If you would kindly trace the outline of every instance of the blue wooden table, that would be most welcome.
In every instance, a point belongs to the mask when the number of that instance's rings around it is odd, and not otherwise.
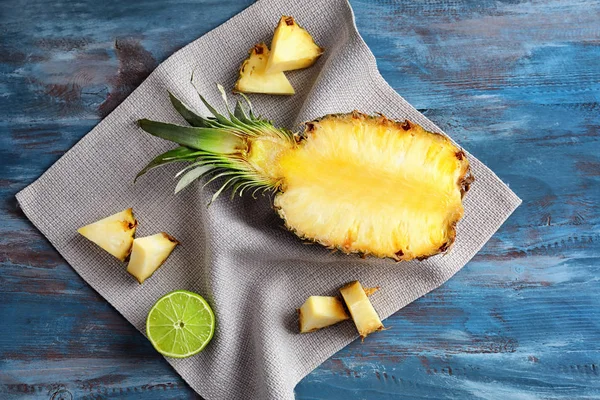
[[[600,2],[587,0],[507,1],[388,1],[352,0],[359,30],[375,54],[384,78],[403,96],[491,168],[523,198],[524,203],[474,259],[447,284],[395,314],[385,323],[390,329],[346,347],[305,378],[296,388],[297,399],[600,399]],[[150,344],[67,265],[20,212],[13,195],[34,180],[127,96],[165,57],[248,6],[252,1],[212,0],[77,1],[3,0],[0,11],[0,399],[176,399],[197,398]]]

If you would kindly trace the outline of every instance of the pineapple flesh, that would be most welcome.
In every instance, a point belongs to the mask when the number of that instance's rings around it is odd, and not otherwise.
[[[272,73],[301,69],[306,68],[314,64],[323,51],[314,41],[311,35],[303,28],[298,25],[292,16],[282,16],[275,31],[271,45],[271,52],[269,56],[266,68],[267,72]]]
[[[373,117],[355,113],[344,115],[332,115],[308,124],[305,134],[306,138],[296,150],[284,152],[277,161],[279,173],[283,178],[282,189],[273,202],[289,228],[299,236],[316,241],[328,247],[336,247],[345,252],[357,252],[404,260],[434,255],[447,249],[454,239],[456,222],[463,216],[462,194],[458,184],[468,167],[465,157],[446,137],[428,132],[419,126],[410,122],[398,123],[381,116]]]
[[[239,72],[239,78],[235,85],[234,90],[245,93],[258,93],[284,95],[293,95],[295,92],[292,86],[283,72],[266,72],[267,61],[269,57],[269,50],[265,44],[261,43],[253,47],[249,52],[249,56],[243,63]]]
[[[298,311],[299,317],[299,326],[301,334],[311,332],[337,323],[349,319],[349,317],[345,310],[343,305],[339,298],[328,296],[310,296]]]
[[[163,232],[154,235],[141,238],[136,238],[133,242],[133,246],[129,263],[126,271],[136,278],[140,284],[141,284],[155,272],[166,260],[174,249],[179,243],[176,239]]]
[[[337,323],[349,319],[342,303],[338,297],[328,296],[310,296],[302,306],[298,309],[300,333],[308,333]],[[379,287],[364,288],[365,295],[370,296],[380,289]]]
[[[130,208],[85,226],[78,229],[79,233],[118,259],[124,261],[130,254],[134,239],[133,238],[136,230],[137,222],[134,217],[132,209]]]
[[[213,200],[226,188],[231,187],[234,193],[275,191],[273,204],[288,229],[300,237],[346,253],[356,253],[401,261],[426,258],[447,251],[455,241],[457,223],[463,216],[463,198],[473,180],[466,154],[444,135],[427,131],[413,122],[393,120],[381,115],[369,116],[356,111],[345,114],[328,115],[305,124],[304,131],[296,133],[274,127],[269,121],[255,116],[248,100],[246,106],[239,102],[227,118],[208,105],[215,118],[202,118],[172,96],[173,105],[193,127],[187,127],[147,120],[139,120],[140,127],[153,135],[176,142],[181,146],[154,159],[149,166],[181,160],[194,162],[177,186],[178,191],[200,176],[212,175],[209,181],[225,176],[224,185],[213,195]]]
[[[355,324],[359,334],[363,339],[368,335],[376,331],[384,329],[384,327],[378,315],[367,296],[362,286],[357,280],[339,289]]]

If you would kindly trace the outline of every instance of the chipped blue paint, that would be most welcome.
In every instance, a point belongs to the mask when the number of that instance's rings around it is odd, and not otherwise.
[[[383,76],[403,96],[489,166],[523,198],[524,203],[473,260],[448,283],[395,314],[385,322],[390,329],[344,348],[305,378],[296,388],[297,399],[558,399],[600,398],[600,248],[600,29],[600,1],[417,1],[411,2],[352,0],[359,29],[375,54]],[[26,220],[16,205],[13,194],[34,180],[124,98],[162,59],[249,5],[251,1],[212,1],[148,0],[132,2],[5,0],[0,17],[0,252],[0,399],[95,398],[193,398],[197,397],[139,333],[83,282]]]

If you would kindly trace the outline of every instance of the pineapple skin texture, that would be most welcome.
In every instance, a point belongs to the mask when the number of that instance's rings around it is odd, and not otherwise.
[[[281,183],[274,201],[274,207],[284,221],[287,228],[301,238],[319,243],[331,249],[338,249],[345,253],[357,253],[402,261],[417,259],[422,260],[448,250],[455,241],[457,224],[464,214],[462,199],[473,180],[465,153],[443,135],[429,132],[413,122],[391,120],[382,115],[371,116],[355,111],[351,113],[330,115],[307,123],[296,147],[281,152],[277,158],[277,174],[281,176]]]
[[[79,234],[85,237],[121,261],[125,261],[131,252],[137,225],[137,221],[134,217],[132,208],[127,209],[82,227],[77,230]]]
[[[288,71],[306,68],[312,66],[323,53],[324,49],[318,46],[310,34],[303,28],[298,25],[292,16],[282,16],[276,29],[275,30],[271,46],[271,52],[267,61],[266,70],[269,73]]]
[[[234,87],[234,91],[246,93],[258,93],[280,95],[294,95],[295,91],[283,72],[278,72],[272,73],[266,71],[267,62],[270,52],[266,44],[261,43],[254,46],[249,52],[249,56],[242,64],[239,71],[239,77]]]

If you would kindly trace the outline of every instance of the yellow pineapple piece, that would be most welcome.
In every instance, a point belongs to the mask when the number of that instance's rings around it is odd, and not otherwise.
[[[377,313],[368,298],[362,286],[357,280],[341,288],[340,291],[361,338],[364,338],[371,333],[383,329],[384,327]]]
[[[323,52],[322,48],[316,45],[311,35],[303,28],[298,25],[292,16],[282,16],[277,27],[276,27],[271,45],[271,52],[268,59],[266,70],[271,73],[301,69],[306,68],[314,64],[318,58]]]
[[[130,253],[134,239],[133,238],[136,230],[137,222],[133,215],[132,208],[129,208],[120,212],[80,228],[76,231],[118,259],[124,261]]]
[[[136,238],[133,242],[133,247],[129,263],[126,271],[136,278],[140,284],[152,275],[164,262],[179,243],[176,239],[166,233],[162,232],[154,235],[141,238]]]
[[[249,57],[244,61],[240,69],[239,78],[235,85],[234,90],[245,93],[257,93],[286,95],[292,95],[296,93],[283,72],[266,73],[266,68],[269,55],[269,49],[264,43],[260,43],[252,48],[249,53]]]
[[[310,296],[298,311],[299,315],[299,325],[301,333],[313,332],[324,327],[329,326],[350,318],[344,309],[343,305],[339,298],[328,296]]]
[[[299,324],[301,333],[311,332],[340,322],[349,318],[344,308],[342,303],[338,297],[324,296],[310,296],[298,311],[299,315]],[[368,297],[380,289],[379,287],[373,287],[371,288],[364,288],[364,292]]]

